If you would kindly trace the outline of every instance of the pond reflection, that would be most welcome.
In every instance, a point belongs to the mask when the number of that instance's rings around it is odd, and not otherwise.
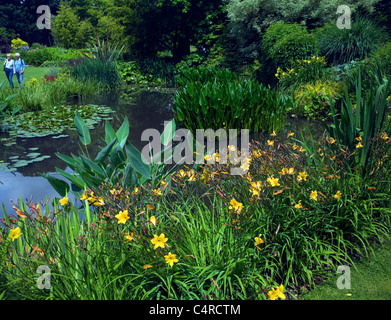
[[[76,130],[67,130],[63,133],[68,137],[53,139],[53,135],[39,138],[17,138],[16,145],[9,147],[0,145],[0,160],[12,164],[15,160],[27,159],[32,152],[37,153],[46,158],[41,161],[33,162],[21,167],[15,168],[15,172],[7,172],[0,169],[0,203],[3,203],[7,213],[14,214],[11,201],[16,201],[21,197],[28,200],[32,196],[34,201],[39,201],[59,196],[50,185],[40,174],[49,173],[61,179],[61,175],[56,174],[56,168],[71,172],[64,162],[54,154],[58,152],[66,155],[79,154],[80,150],[85,147],[80,145]],[[173,117],[170,106],[173,100],[173,94],[151,91],[140,91],[131,102],[123,102],[115,95],[107,95],[99,97],[87,102],[82,101],[86,104],[94,104],[105,105],[112,108],[115,112],[110,123],[117,131],[126,116],[128,117],[130,127],[129,142],[140,149],[146,145],[141,140],[141,133],[149,127],[163,131],[164,121],[170,121]],[[90,131],[92,144],[87,148],[90,156],[95,157],[104,144],[105,126],[103,121]],[[2,216],[2,210],[0,210],[0,216]]]

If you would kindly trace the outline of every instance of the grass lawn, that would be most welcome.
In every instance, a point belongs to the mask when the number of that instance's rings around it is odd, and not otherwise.
[[[35,67],[29,66],[31,67],[26,67],[25,73],[24,74],[24,78],[23,82],[26,83],[34,77],[38,80],[40,80],[40,78],[44,77],[49,68],[43,67]]]
[[[366,258],[357,263],[357,269],[351,268],[351,289],[337,289],[337,279],[343,274],[338,274],[321,285],[317,286],[314,290],[301,296],[300,299],[305,300],[391,300],[391,243],[385,244],[372,255],[368,258]],[[352,294],[349,296],[345,295],[347,294]]]
[[[24,75],[23,83],[25,84],[33,78],[35,77],[38,80],[40,80],[40,78],[44,77],[49,68],[43,67],[34,67],[30,66],[32,67],[26,67],[26,69]],[[5,76],[5,74],[6,73],[2,72],[2,76],[0,78],[0,84],[3,80],[4,81],[8,82]],[[13,80],[17,85],[17,81],[16,76],[14,76]]]

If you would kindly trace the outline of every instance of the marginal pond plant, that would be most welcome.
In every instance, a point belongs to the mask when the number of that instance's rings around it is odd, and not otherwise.
[[[252,132],[277,130],[283,128],[285,121],[285,111],[292,103],[291,98],[280,94],[270,88],[263,85],[254,80],[242,79],[228,70],[196,68],[182,71],[178,78],[177,83],[180,87],[176,94],[173,110],[176,120],[182,122],[186,128],[195,133],[195,129],[248,129]]]
[[[140,151],[127,141],[129,134],[129,122],[126,117],[117,132],[116,132],[107,120],[105,128],[104,146],[94,159],[90,157],[87,150],[78,156],[75,155],[69,156],[57,153],[56,155],[66,163],[74,172],[71,174],[57,168],[57,172],[71,182],[72,190],[69,186],[68,183],[49,175],[43,175],[61,196],[64,196],[71,190],[76,196],[81,197],[85,190],[89,188],[98,188],[102,183],[116,184],[120,183],[123,187],[128,186],[138,186],[150,181],[153,183],[159,183],[163,178],[169,174],[169,170],[166,170],[165,165],[161,160],[166,149],[174,150],[178,145],[173,149],[169,142],[173,139],[175,131],[175,122],[172,120],[165,128],[161,136],[161,142],[166,148],[153,156],[152,160],[149,164]],[[91,143],[91,139],[88,126],[77,113],[74,122],[81,144],[87,146]]]

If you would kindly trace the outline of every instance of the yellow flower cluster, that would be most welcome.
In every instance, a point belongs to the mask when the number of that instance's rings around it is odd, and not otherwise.
[[[105,206],[105,203],[103,197],[98,197],[98,198],[95,196],[93,191],[87,192],[86,190],[82,195],[80,199],[81,201],[85,201],[86,200],[91,204],[95,206],[100,207]]]
[[[293,68],[287,68],[286,72],[285,70],[284,72],[279,66],[275,75],[279,80],[281,80],[292,75],[293,74],[298,75],[295,71],[295,69]]]

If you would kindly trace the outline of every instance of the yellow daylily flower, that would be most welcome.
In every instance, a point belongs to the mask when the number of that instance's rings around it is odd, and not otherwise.
[[[297,176],[298,181],[302,181],[302,180],[306,181],[308,176],[304,170],[303,172],[299,172],[298,177]]]
[[[180,260],[176,259],[176,254],[171,254],[171,252],[169,252],[169,254],[164,256],[165,260],[166,263],[170,265],[170,267],[173,267],[173,264],[179,261]]]
[[[69,201],[68,197],[65,197],[59,200],[59,201],[61,205],[62,206],[63,206],[67,205]]]
[[[97,201],[92,204],[95,206],[99,206],[97,207],[105,206],[105,203],[103,197],[99,197]]]
[[[230,202],[229,210],[230,209],[232,209],[239,213],[240,213],[240,212],[243,208],[243,204],[239,202],[238,202],[233,198]]]
[[[14,229],[11,229],[10,231],[9,238],[13,239],[11,240],[13,241],[20,237],[20,235],[22,235],[21,231],[20,233],[20,228],[18,227]]]
[[[125,234],[125,241],[134,241],[134,233],[132,232],[133,233],[129,233]]]
[[[310,199],[312,199],[316,201],[317,201],[318,194],[317,191],[312,191],[310,197]]]
[[[279,179],[278,178],[274,178],[273,174],[272,176],[267,179],[267,181],[270,185],[270,186],[274,187],[276,186],[280,186],[279,181]]]
[[[287,136],[287,138],[294,136],[295,133],[294,133],[290,131],[289,132]]]
[[[118,220],[118,224],[124,224],[131,218],[128,215],[128,210],[123,210],[125,211],[120,211],[120,213],[116,215],[115,214],[115,218]]]
[[[270,146],[273,146],[275,141],[273,140],[267,140],[267,144]]]
[[[294,207],[295,209],[299,209],[303,208],[302,203],[301,205],[301,200],[299,200],[298,205],[297,203]]]
[[[340,199],[342,195],[341,191],[338,190],[337,192],[333,197],[336,199]]]
[[[284,289],[283,285],[280,285],[279,287],[268,292],[268,300],[277,300],[278,298],[285,299],[286,299],[286,297],[284,293],[283,294]]]
[[[164,248],[165,246],[165,242],[169,241],[167,240],[169,239],[165,237],[164,233],[161,233],[160,236],[154,235],[154,237],[155,238],[151,239],[152,244],[154,244],[154,249],[157,249],[159,247]]]
[[[156,220],[155,216],[152,216],[148,222],[149,222],[155,227],[156,227],[157,219]]]
[[[260,237],[262,237],[262,234],[259,234],[259,236],[254,238],[255,242],[254,245],[257,246],[264,243],[264,240]]]

